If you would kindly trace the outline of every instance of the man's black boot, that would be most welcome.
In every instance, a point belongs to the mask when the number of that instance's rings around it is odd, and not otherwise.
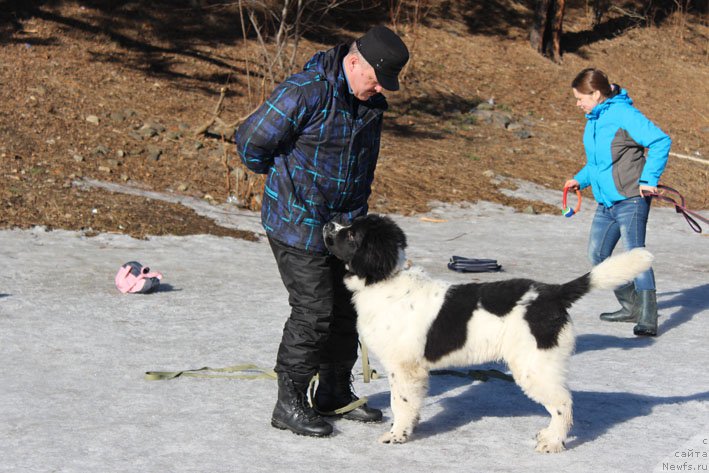
[[[300,435],[321,437],[330,435],[333,431],[333,427],[325,421],[308,405],[306,392],[308,387],[308,381],[295,381],[286,373],[278,372],[277,376],[278,384],[278,399],[273,411],[271,423],[273,427],[285,430],[286,429]]]
[[[313,399],[313,406],[318,413],[327,416],[341,415],[345,419],[363,422],[380,422],[383,416],[381,410],[370,407],[365,403],[341,414],[333,412],[359,400],[353,391],[351,370],[354,363],[348,364],[325,364],[320,366],[318,387]]]
[[[621,309],[614,312],[603,313],[599,316],[601,320],[613,322],[637,322],[640,314],[639,307],[636,307],[637,293],[635,289],[633,282],[619,288],[614,291],[617,299],[621,305]]]

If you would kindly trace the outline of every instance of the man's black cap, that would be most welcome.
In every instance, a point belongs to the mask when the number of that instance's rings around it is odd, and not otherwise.
[[[399,90],[399,86],[398,75],[409,59],[409,53],[407,47],[398,35],[388,28],[384,26],[376,26],[371,29],[363,36],[356,41],[357,47],[360,53],[369,64],[374,68],[377,80],[382,87],[387,90],[394,91]]]

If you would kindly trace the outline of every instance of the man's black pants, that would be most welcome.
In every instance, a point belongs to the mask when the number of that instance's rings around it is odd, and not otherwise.
[[[300,380],[309,380],[318,370],[319,364],[348,364],[352,366],[357,358],[358,335],[356,328],[356,312],[351,301],[352,293],[344,286],[343,279],[345,272],[344,263],[333,256],[313,254],[288,246],[269,237],[269,242],[277,263],[282,280],[289,294],[291,313],[284,327],[282,340],[277,355],[275,372],[285,372]]]

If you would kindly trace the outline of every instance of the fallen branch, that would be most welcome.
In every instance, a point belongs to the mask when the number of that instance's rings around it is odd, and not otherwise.
[[[194,138],[204,135],[212,125],[217,124],[220,128],[218,135],[227,135],[231,136],[235,130],[236,127],[242,123],[259,108],[257,106],[247,114],[241,117],[234,122],[228,124],[222,120],[219,116],[226,92],[227,89],[224,86],[221,90],[220,98],[210,120],[196,129],[193,134]]]
[[[226,94],[227,88],[223,86],[220,90],[220,97],[216,106],[215,107],[212,118],[206,123],[200,127],[195,130],[194,135],[196,137],[204,134],[219,116],[221,109]]]
[[[649,23],[648,18],[634,11],[624,9],[615,5],[614,5],[609,8],[609,11],[615,11],[619,13],[623,16],[637,20],[642,22]]]

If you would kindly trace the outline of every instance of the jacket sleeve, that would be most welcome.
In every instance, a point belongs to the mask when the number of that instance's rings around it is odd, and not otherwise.
[[[287,153],[293,145],[294,140],[306,115],[307,109],[301,87],[285,83],[277,87],[272,94],[237,130],[235,134],[235,140],[237,151],[246,167],[253,172],[264,174],[268,172],[273,163],[276,156]]]
[[[623,121],[623,126],[635,142],[648,149],[646,157],[646,162],[639,180],[640,183],[656,187],[666,166],[671,145],[671,138],[639,111],[633,107],[628,111],[627,119]]]
[[[579,186],[581,190],[589,186],[590,184],[590,180],[588,176],[588,173],[587,166],[585,166],[572,178],[575,179],[578,183],[579,181]]]

